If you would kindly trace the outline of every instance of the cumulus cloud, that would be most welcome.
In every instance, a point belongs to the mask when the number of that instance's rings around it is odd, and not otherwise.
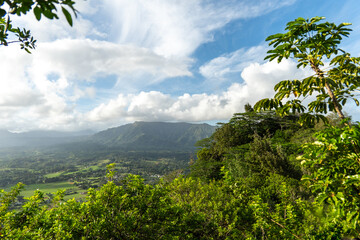
[[[290,60],[284,60],[279,64],[275,61],[264,63],[265,64],[254,63],[245,68],[241,74],[241,77],[244,79],[245,85],[249,86],[248,97],[253,103],[260,95],[262,99],[264,97],[269,97],[269,93],[272,96],[274,92],[273,88],[275,84],[282,80],[293,79],[302,79],[306,77],[312,75],[308,69],[298,69],[295,62]]]
[[[79,99],[85,97],[92,98],[96,97],[96,90],[92,85],[81,89],[79,85],[83,81],[92,83],[99,76],[115,75],[120,86],[135,84],[145,79],[135,77],[145,75],[150,76],[143,85],[152,83],[165,78],[179,76],[187,76],[191,75],[185,63],[167,59],[143,48],[115,44],[107,42],[85,39],[65,39],[41,44],[37,50],[31,55],[19,50],[17,45],[13,45],[3,49],[0,54],[0,71],[2,75],[0,82],[0,106],[8,118],[21,119],[21,114],[27,119],[42,119],[36,122],[42,127],[58,126],[62,124],[67,124],[76,118],[75,102]],[[124,76],[133,78],[131,82],[122,82]],[[20,123],[21,128],[26,128],[24,123]],[[49,120],[48,124],[40,122],[45,121]]]
[[[0,60],[0,70],[1,74],[0,83],[0,125],[4,128],[15,130],[26,130],[30,128],[38,128],[46,126],[48,127],[53,124],[53,128],[58,126],[63,123],[64,116],[72,118],[71,113],[65,99],[57,94],[60,89],[57,84],[49,81],[44,83],[34,81],[31,77],[32,71],[36,69],[31,68],[32,58],[31,56],[21,51],[12,49],[18,46],[11,46],[2,50]],[[52,87],[51,83],[57,85]],[[16,51],[16,55],[12,54]],[[47,124],[43,123],[47,121]]]
[[[129,121],[141,120],[154,121],[191,121],[195,122],[200,121],[221,120],[228,119],[236,112],[242,112],[245,104],[249,102],[253,104],[260,99],[274,96],[273,86],[278,82],[285,79],[302,78],[309,75],[308,70],[297,69],[295,61],[286,60],[279,64],[275,62],[270,62],[262,64],[254,63],[244,68],[241,75],[244,81],[243,83],[233,83],[227,90],[217,94],[185,94],[175,97],[159,92],[154,91],[148,92],[142,92],[137,95],[119,95],[118,98],[110,101],[106,104],[102,104],[86,114],[88,120],[93,122],[94,124],[108,122],[108,124],[116,124],[122,119]]]
[[[93,81],[98,75],[117,75],[121,82],[121,77],[133,74],[138,75],[142,73],[150,75],[153,82],[166,78],[180,76],[190,76],[191,74],[187,69],[187,64],[179,61],[166,59],[146,49],[127,45],[120,45],[104,41],[91,40],[87,39],[63,39],[57,41],[42,44],[34,54],[36,64],[41,72],[53,73],[54,72],[66,77],[81,80]]]
[[[248,102],[253,104],[259,99],[273,96],[273,86],[280,80],[306,76],[308,72],[296,69],[296,63],[289,60],[281,63],[271,62],[262,64],[253,63],[244,68],[241,73],[243,83],[234,83],[224,91],[217,94],[185,94],[175,97],[159,91],[143,91],[137,94],[119,94],[114,98],[104,103],[99,104],[88,112],[81,113],[76,110],[76,105],[69,103],[71,97],[79,98],[85,95],[94,97],[96,90],[91,87],[79,90],[76,94],[68,95],[66,89],[74,83],[63,72],[65,67],[48,69],[46,64],[43,71],[39,66],[44,66],[35,61],[45,61],[43,56],[37,60],[25,54],[19,54],[19,58],[9,55],[0,63],[1,71],[8,74],[12,80],[10,85],[2,78],[0,82],[3,86],[1,90],[12,84],[14,89],[23,89],[16,95],[19,102],[9,100],[6,95],[0,95],[0,124],[13,130],[23,130],[35,128],[56,129],[70,129],[94,127],[98,129],[121,124],[125,122],[138,120],[153,121],[190,121],[194,122],[229,119],[234,112],[242,112],[244,104]],[[28,71],[13,71],[15,64]],[[48,77],[50,72],[57,72],[57,76]],[[69,72],[75,71],[69,66]],[[10,76],[11,68],[14,74]],[[39,54],[44,54],[42,49]],[[16,128],[10,126],[22,126]]]

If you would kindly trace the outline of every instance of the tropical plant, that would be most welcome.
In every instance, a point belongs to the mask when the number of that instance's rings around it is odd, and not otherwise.
[[[254,107],[255,111],[275,109],[278,114],[282,116],[291,113],[302,113],[300,120],[301,123],[311,123],[321,120],[328,122],[324,115],[329,111],[333,111],[337,113],[341,119],[345,118],[342,108],[346,103],[348,99],[353,99],[358,106],[359,104],[356,94],[360,85],[360,57],[351,57],[350,54],[339,48],[342,38],[349,36],[351,29],[346,27],[351,23],[342,23],[338,25],[327,22],[321,22],[325,17],[315,17],[310,19],[299,18],[288,23],[286,28],[287,32],[269,36],[266,40],[269,41],[269,45],[275,47],[267,52],[268,54],[265,59],[271,61],[275,59],[280,62],[284,59],[292,58],[298,61],[297,68],[310,66],[314,73],[313,75],[304,79],[284,80],[274,86],[276,93],[273,99],[263,99],[257,102]],[[316,93],[316,99],[311,101],[305,106],[303,100]]]
[[[311,143],[305,144],[303,148],[304,154],[299,158],[309,173],[302,178],[307,185],[316,195],[316,200],[319,204],[324,203],[330,206],[328,210],[332,215],[333,222],[336,221],[342,226],[343,231],[356,237],[360,237],[360,174],[360,123],[349,126],[339,127],[331,126],[315,134],[317,141]]]

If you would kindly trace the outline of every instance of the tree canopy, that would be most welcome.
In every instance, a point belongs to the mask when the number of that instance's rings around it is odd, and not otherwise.
[[[38,21],[40,20],[42,16],[43,16],[49,19],[58,19],[59,17],[57,12],[60,7],[62,12],[71,27],[73,23],[71,12],[76,18],[77,14],[77,11],[74,6],[75,2],[71,0],[0,0],[0,45],[6,46],[11,43],[18,42],[20,43],[20,47],[30,53],[30,49],[34,49],[36,41],[31,35],[30,30],[22,29],[19,27],[13,25],[11,17],[15,15],[20,16],[27,14],[32,11]],[[15,40],[14,38],[10,35],[15,35]]]
[[[253,109],[258,111],[263,110],[276,109],[277,113],[281,115],[288,115],[290,112],[295,113],[303,113],[300,122],[313,122],[320,119],[327,121],[323,115],[329,111],[333,111],[337,113],[341,119],[345,118],[342,108],[346,103],[348,99],[354,100],[357,106],[359,103],[356,94],[360,85],[360,57],[353,57],[339,47],[342,39],[349,36],[351,29],[347,28],[351,23],[343,23],[336,25],[335,23],[321,22],[326,18],[322,17],[315,17],[310,19],[299,18],[288,23],[286,28],[287,32],[275,34],[270,36],[266,39],[273,48],[269,50],[266,59],[272,60],[276,59],[280,63],[283,59],[294,58],[298,63],[297,68],[310,66],[314,74],[304,79],[284,80],[274,86],[276,93],[273,99],[264,99],[257,102]],[[303,100],[312,95],[316,95],[316,99],[312,101],[305,106]]]

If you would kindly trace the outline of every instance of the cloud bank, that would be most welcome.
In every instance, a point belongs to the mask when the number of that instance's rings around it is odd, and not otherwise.
[[[243,111],[243,106],[247,103],[253,104],[262,98],[273,96],[273,87],[278,81],[291,78],[295,76],[301,78],[308,75],[308,70],[297,70],[295,62],[288,60],[278,64],[275,62],[270,62],[262,64],[253,63],[244,68],[241,74],[244,81],[243,83],[234,83],[227,89],[219,94],[185,94],[175,97],[156,91],[146,92],[142,92],[136,95],[126,95],[120,94],[114,99],[106,103],[101,104],[86,114],[86,118],[93,123],[116,125],[120,119],[125,119],[129,121],[143,120],[148,121],[191,121],[193,122],[215,120],[225,120],[230,118],[234,113]]]
[[[253,103],[260,98],[271,96],[274,82],[303,72],[296,70],[294,63],[287,61],[279,65],[272,63],[265,63],[261,60],[266,49],[263,45],[239,49],[212,59],[198,68],[193,69],[198,57],[194,53],[204,43],[215,41],[214,32],[222,29],[231,21],[258,17],[285,6],[293,4],[296,0],[261,0],[253,1],[225,0],[220,2],[211,0],[158,0],[154,1],[142,0],[107,0],[101,1],[89,0],[79,3],[78,8],[81,13],[74,23],[74,27],[70,28],[62,16],[59,21],[42,20],[38,23],[31,14],[14,19],[14,23],[30,28],[40,43],[32,55],[21,52],[18,46],[1,47],[0,56],[0,123],[3,128],[18,131],[37,129],[48,129],[69,130],[89,128],[105,128],[136,120],[157,121],[184,121],[201,122],[215,120],[225,120],[231,117],[233,113],[242,111],[245,103]],[[181,93],[175,96],[155,87],[165,82],[170,86],[172,79],[181,77],[200,82],[211,90],[206,94],[199,89],[196,94],[190,94],[177,80],[175,88],[181,89]],[[227,83],[219,89],[219,83]],[[109,81],[114,83],[104,86]],[[200,73],[202,80],[197,79]]]

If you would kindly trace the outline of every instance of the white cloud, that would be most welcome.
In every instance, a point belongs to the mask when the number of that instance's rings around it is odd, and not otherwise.
[[[69,98],[70,100],[75,102],[76,101],[79,99],[83,98],[87,98],[94,99],[96,96],[96,88],[92,87],[86,87],[83,89],[77,86],[75,86],[73,92],[73,96]]]
[[[199,72],[210,82],[216,81],[216,82],[220,81],[222,82],[232,80],[232,76],[235,75],[235,78],[239,78],[240,75],[244,68],[255,62],[262,62],[263,59],[266,53],[267,47],[264,45],[259,45],[261,46],[252,47],[248,49],[240,49],[229,54],[225,54],[210,61],[199,68]]]
[[[91,122],[101,122],[106,121],[104,122],[111,121],[119,121],[119,118],[124,117],[126,112],[125,109],[129,103],[128,99],[123,95],[119,94],[117,98],[109,101],[107,104],[102,103],[87,114],[87,120]]]
[[[244,79],[244,83],[234,83],[226,90],[217,94],[186,94],[176,97],[157,91],[141,92],[137,94],[121,94],[106,103],[102,103],[85,113],[78,112],[75,105],[70,102],[82,97],[94,97],[96,93],[95,89],[91,87],[76,90],[70,96],[66,90],[75,84],[69,76],[94,71],[90,68],[82,69],[81,65],[72,66],[73,62],[60,61],[56,64],[58,58],[67,57],[65,53],[57,56],[56,52],[49,50],[54,58],[51,65],[45,65],[49,58],[46,54],[49,49],[43,47],[32,57],[21,53],[17,57],[7,54],[0,58],[1,71],[13,80],[9,86],[3,77],[0,82],[5,90],[6,86],[19,89],[18,95],[10,94],[20,100],[16,104],[8,99],[6,94],[0,95],[0,124],[13,130],[22,130],[38,128],[53,129],[70,129],[96,127],[94,128],[103,128],[137,120],[156,121],[205,121],[229,119],[236,112],[242,112],[244,104],[248,102],[253,104],[259,99],[273,96],[273,86],[280,80],[297,77],[302,77],[308,73],[303,70],[298,70],[295,63],[291,61],[284,61],[280,64],[273,62],[263,64],[253,63],[243,69],[240,76]],[[87,55],[79,57],[80,53],[74,53],[78,59],[87,59]],[[27,71],[14,71],[14,66],[18,66]],[[110,64],[103,64],[99,63],[100,69],[106,68]],[[52,77],[48,75],[54,72],[58,74]],[[85,41],[78,45],[85,45],[89,41]],[[88,58],[94,61],[99,58]]]
[[[5,127],[11,126],[17,130],[29,128],[30,124],[34,127],[51,128],[62,127],[73,124],[76,118],[81,115],[76,110],[76,101],[82,98],[95,98],[96,90],[91,84],[98,76],[117,75],[119,88],[128,85],[133,86],[140,83],[144,86],[168,77],[183,76],[191,75],[186,64],[157,55],[150,51],[139,47],[119,45],[107,42],[85,39],[64,39],[52,42],[43,43],[30,55],[19,49],[15,44],[2,49],[0,53],[0,71],[2,76],[0,80],[0,106],[4,117],[0,122]],[[79,85],[83,79],[91,85],[80,89]],[[124,77],[131,78],[132,82],[124,82]],[[150,77],[147,79],[139,78],[145,75]],[[25,120],[32,121],[24,124]]]
[[[156,54],[144,48],[126,45],[120,45],[109,42],[85,39],[84,40],[76,39],[63,39],[53,42],[40,44],[39,48],[34,54],[35,58],[34,62],[41,74],[45,74],[56,73],[64,77],[90,81],[94,80],[98,75],[109,75],[114,74],[118,76],[120,81],[123,76],[139,75],[141,73],[152,76],[150,81],[156,82],[165,78],[180,76],[190,76],[191,74],[187,69],[187,63],[174,60],[170,60]]]
[[[231,21],[237,19],[244,19],[258,16],[295,2],[295,0],[269,0],[247,1],[224,0],[220,1],[198,0],[176,0],[172,1],[162,0],[153,1],[143,0],[105,0],[105,9],[111,17],[111,28],[118,42],[127,44],[129,43],[148,48],[163,56],[168,57],[185,58],[190,56],[199,45],[212,40],[212,31],[221,28]]]
[[[225,82],[232,73],[243,77],[244,83],[234,83],[224,91],[216,94],[185,94],[175,97],[161,91],[143,91],[144,88],[173,77],[193,76],[190,71],[194,52],[201,44],[213,40],[212,33],[235,19],[244,19],[258,16],[294,2],[296,0],[267,0],[249,1],[227,0],[222,1],[204,0],[152,0],[107,0],[101,1],[89,0],[79,2],[77,6],[80,11],[79,18],[74,21],[74,27],[70,28],[62,15],[60,21],[43,19],[38,23],[32,14],[13,19],[15,24],[31,29],[33,34],[40,42],[31,56],[20,50],[15,44],[0,50],[0,125],[5,128],[18,131],[41,128],[50,129],[73,129],[117,125],[126,121],[145,120],[203,121],[229,118],[235,112],[242,111],[243,105],[254,97],[265,96],[271,92],[258,88],[259,85],[264,86],[263,77],[274,79],[280,74],[280,70],[266,72],[267,65],[248,65],[258,60],[263,47],[255,47],[248,50],[243,49],[220,57],[209,62],[200,69],[201,73],[208,79],[222,78]],[[98,81],[108,76],[115,76],[118,82],[108,91],[112,93],[117,92],[116,96],[110,95],[106,98],[101,95],[104,91]],[[81,98],[98,103],[95,107],[91,105],[86,108],[88,112],[79,111],[84,106],[79,107]],[[137,89],[130,95],[127,89]],[[293,68],[289,67],[285,72],[292,72]]]
[[[244,79],[245,84],[250,87],[249,92],[248,90],[249,98],[253,101],[260,96],[262,98],[266,96],[272,96],[274,92],[273,89],[276,83],[282,80],[293,79],[302,79],[307,76],[310,76],[310,73],[308,69],[298,69],[295,62],[290,60],[284,60],[279,64],[275,61],[265,63],[265,64],[254,63],[244,69],[240,76]]]
[[[114,125],[118,124],[122,120],[133,121],[137,120],[158,121],[191,121],[195,122],[200,121],[221,120],[228,119],[236,112],[242,112],[245,104],[249,102],[252,104],[263,98],[272,97],[274,93],[273,86],[278,82],[285,79],[302,78],[308,75],[308,70],[297,69],[295,61],[286,60],[279,64],[275,62],[270,62],[262,64],[256,63],[251,64],[242,71],[241,75],[244,80],[244,83],[234,83],[225,91],[218,94],[184,94],[178,97],[173,97],[163,93],[154,91],[150,92],[142,92],[137,95],[124,95],[120,94],[117,99],[112,100],[105,104],[100,105],[87,114],[87,119],[95,124],[107,122]]]

